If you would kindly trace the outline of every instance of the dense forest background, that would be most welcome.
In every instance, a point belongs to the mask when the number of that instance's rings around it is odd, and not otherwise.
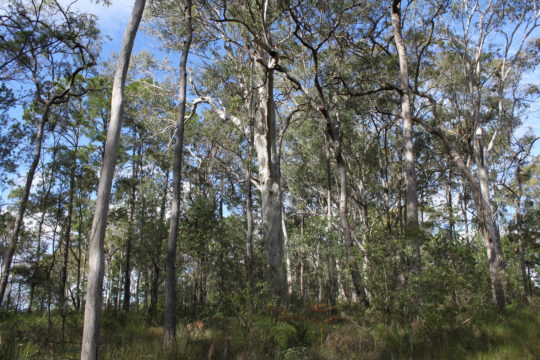
[[[437,358],[534,359],[539,355],[540,317],[540,161],[538,129],[538,67],[540,55],[539,1],[511,0],[328,0],[136,0],[120,48],[107,60],[101,53],[102,38],[96,16],[77,11],[77,4],[54,0],[5,0],[0,6],[0,358],[163,359],[360,359]],[[132,52],[136,35],[150,39],[153,48]]]

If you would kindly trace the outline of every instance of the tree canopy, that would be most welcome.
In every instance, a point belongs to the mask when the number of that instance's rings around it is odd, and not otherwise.
[[[0,247],[1,263],[0,321],[47,313],[47,329],[57,328],[58,339],[48,339],[56,357],[72,343],[69,329],[84,326],[81,359],[114,357],[106,334],[118,324],[133,324],[165,341],[156,351],[177,358],[424,358],[443,350],[458,331],[477,333],[477,319],[508,315],[508,311],[537,311],[540,264],[540,137],[530,125],[538,122],[539,7],[537,1],[513,0],[328,0],[181,0],[136,0],[119,52],[105,58],[98,18],[64,1],[6,0],[0,7]],[[457,350],[460,358],[489,345],[489,335],[474,336],[481,345],[467,344]],[[22,356],[21,350],[7,348],[0,322],[0,350]],[[131,54],[136,36],[149,46]],[[524,347],[516,357],[534,354],[534,348]],[[146,356],[135,348],[126,358]],[[26,338],[25,346],[42,341]]]

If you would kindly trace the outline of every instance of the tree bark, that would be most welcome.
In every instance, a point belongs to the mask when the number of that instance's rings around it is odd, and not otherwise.
[[[41,210],[42,212],[38,226],[37,239],[37,245],[36,254],[34,260],[34,270],[32,275],[32,279],[29,296],[28,307],[27,312],[30,313],[32,312],[32,308],[35,290],[37,277],[39,273],[40,267],[39,263],[41,255],[41,239],[43,231],[43,227],[45,220],[47,201],[50,195],[51,190],[54,183],[52,174],[51,170],[51,176],[49,179],[48,183],[43,200]],[[57,151],[54,151],[51,160],[54,164],[56,157]]]
[[[187,61],[192,40],[192,0],[187,0],[186,7],[186,37],[183,48],[180,62],[179,99],[179,114],[176,125],[175,144],[173,171],[173,196],[171,210],[171,217],[166,258],[166,284],[164,334],[164,345],[166,349],[172,350],[176,344],[176,253],[180,212],[181,192],[181,177],[183,154],[184,128],[186,104],[187,78]]]
[[[354,242],[348,219],[347,186],[347,179],[345,166],[341,151],[341,136],[338,141],[338,145],[336,151],[336,162],[340,183],[340,199],[339,203],[340,217],[340,221],[345,241],[346,255],[348,259],[349,269],[355,290],[356,294],[365,306],[367,308],[370,306],[363,283],[357,259],[354,255]]]
[[[95,211],[91,230],[89,250],[89,268],[81,353],[81,360],[96,360],[98,356],[99,327],[104,269],[104,255],[103,242],[105,234],[112,184],[118,151],[123,115],[124,89],[133,45],[145,6],[146,0],[136,0],[132,12],[130,21],[125,32],[112,90],[111,109],[111,116],[98,188]]]
[[[292,272],[290,260],[288,250],[288,235],[286,226],[286,222],[285,213],[282,205],[282,228],[284,239],[284,251],[286,270],[287,290],[287,294],[289,298],[291,297],[292,293]]]
[[[252,97],[250,97],[248,112],[250,116],[250,120],[248,146],[247,157],[245,167],[245,177],[244,177],[246,193],[245,211],[246,221],[246,264],[250,301],[250,313],[253,309],[254,291],[255,287],[254,260],[253,229],[254,222],[253,217],[253,198],[252,191],[253,187],[252,182],[252,164],[254,141],[254,116],[251,104],[252,104]]]
[[[488,259],[494,282],[492,285],[493,298],[500,309],[504,308],[506,299],[505,298],[503,271],[503,256],[500,241],[500,237],[492,207],[489,191],[489,180],[486,151],[484,144],[482,127],[478,127],[475,136],[475,152],[479,187],[481,199],[478,200],[483,209],[484,225],[484,234],[485,242],[487,247]]]
[[[64,338],[65,332],[65,320],[67,312],[66,290],[68,274],[68,263],[71,238],[71,232],[73,212],[75,191],[76,158],[74,158],[70,169],[69,184],[69,191],[68,210],[64,232],[64,250],[61,274],[61,279],[59,295],[59,306],[62,319],[62,339]],[[78,134],[76,135],[74,151],[76,157],[78,149]]]
[[[159,230],[156,237],[156,243],[157,245],[152,258],[153,267],[152,280],[149,311],[150,321],[152,323],[157,321],[157,308],[160,274],[161,270],[160,261],[160,256],[162,249],[163,240],[167,235],[165,220],[166,203],[168,191],[169,177],[169,169],[166,169],[164,176],[163,192],[161,200],[159,218]]]
[[[130,181],[129,220],[126,247],[125,265],[124,274],[124,286],[123,309],[124,310],[129,312],[131,296],[131,255],[132,245],[134,238],[134,221],[136,201],[139,160],[137,162],[135,158],[136,154],[140,160],[141,158],[140,150],[136,152],[137,144],[136,131],[134,131],[134,143],[135,141],[132,157],[132,172]]]
[[[274,69],[272,71],[274,59],[270,59],[268,67],[264,69],[263,81],[265,85],[260,87],[261,115],[260,119],[255,125],[254,146],[257,154],[259,165],[259,187],[261,194],[263,233],[263,240],[268,261],[268,278],[273,294],[277,296],[284,305],[288,303],[288,296],[286,272],[284,261],[284,239],[282,225],[282,204],[280,180],[280,162],[277,154],[276,133],[276,119],[273,93]]]
[[[441,129],[433,127],[425,122],[419,119],[415,120],[420,123],[426,131],[435,135],[440,138],[446,150],[468,184],[472,194],[473,199],[477,212],[478,226],[483,238],[487,254],[492,292],[492,297],[493,301],[499,309],[503,309],[506,304],[503,276],[502,264],[498,255],[497,244],[498,234],[495,228],[492,217],[490,217],[489,209],[486,209],[485,203],[479,182],[477,181],[459,153],[453,148],[445,134]],[[477,166],[482,167],[484,163],[480,162]],[[481,155],[481,151],[477,151],[479,158]],[[435,117],[438,117],[434,107]],[[433,105],[433,99],[430,99]],[[486,174],[479,176],[486,176]]]
[[[402,35],[401,18],[401,0],[394,0],[392,6],[392,22],[394,39],[398,54],[400,74],[401,115],[403,122],[403,146],[404,164],[406,180],[405,206],[406,210],[406,231],[414,240],[413,244],[415,253],[416,260],[415,269],[420,272],[421,267],[420,242],[418,230],[419,225],[418,220],[418,208],[415,166],[413,135],[413,120],[411,114],[411,106],[409,86],[408,61],[405,43]]]
[[[518,240],[519,252],[519,258],[524,294],[527,300],[531,296],[529,284],[530,282],[527,272],[525,257],[524,236],[523,221],[521,211],[522,213],[522,199],[523,191],[521,171],[521,164],[518,160],[516,171],[516,181],[518,186],[516,196],[516,216],[516,227]]]
[[[79,218],[78,233],[77,256],[77,268],[76,291],[76,298],[75,309],[80,311],[81,305],[81,298],[82,278],[81,274],[82,262],[82,245],[83,233],[82,229],[83,225],[83,216],[82,211],[83,210],[79,209]]]

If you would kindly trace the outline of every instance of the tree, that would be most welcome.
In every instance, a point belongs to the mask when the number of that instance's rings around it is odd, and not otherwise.
[[[105,233],[112,183],[118,150],[123,116],[124,88],[132,50],[137,30],[141,20],[146,0],[136,0],[129,23],[125,32],[113,85],[111,104],[111,118],[107,134],[107,139],[99,181],[96,204],[90,237],[89,254],[89,269],[81,353],[81,360],[97,360],[98,352],[99,326],[102,298],[102,292],[104,268],[104,260],[103,241]]]
[[[16,10],[13,16],[6,16],[1,19],[5,24],[7,29],[15,28],[20,31],[8,34],[7,46],[3,51],[3,56],[7,56],[9,60],[5,62],[27,71],[34,88],[32,96],[41,113],[38,121],[33,150],[32,161],[27,172],[25,184],[15,223],[11,232],[9,249],[6,254],[0,287],[0,305],[3,301],[11,269],[11,264],[17,248],[19,235],[21,231],[35,173],[40,160],[45,133],[45,128],[53,106],[67,102],[73,95],[73,90],[79,74],[95,65],[94,54],[90,45],[97,35],[94,25],[85,15],[80,15],[64,9],[57,4],[50,4],[41,3],[36,7],[26,7],[19,1],[15,1],[9,4]],[[53,42],[57,45],[53,47],[43,47],[44,43]],[[41,16],[51,18],[50,22],[43,22]],[[24,40],[22,44],[18,37],[22,36]]]

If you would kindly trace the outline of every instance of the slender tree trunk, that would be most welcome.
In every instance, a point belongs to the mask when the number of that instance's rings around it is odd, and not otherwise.
[[[82,233],[83,221],[82,208],[79,212],[78,240],[77,249],[77,268],[76,291],[76,302],[75,306],[76,310],[80,310],[81,306],[81,290],[82,286],[81,281],[82,256]]]
[[[290,298],[292,294],[292,271],[291,266],[288,249],[288,235],[286,225],[285,213],[282,206],[282,228],[284,239],[284,252],[286,268],[286,277],[287,283],[288,297]]]
[[[408,65],[408,61],[405,43],[402,35],[401,18],[401,0],[394,0],[392,6],[392,22],[394,38],[398,54],[400,71],[401,109],[401,115],[403,122],[403,144],[404,164],[406,180],[405,209],[406,207],[406,231],[414,240],[413,244],[415,251],[416,262],[415,267],[416,271],[420,271],[421,267],[420,242],[418,229],[419,225],[418,220],[418,208],[415,166],[413,135],[413,122],[411,114],[411,106],[409,86]]]
[[[247,109],[249,117],[249,131],[248,146],[245,164],[245,173],[244,177],[246,196],[245,208],[246,226],[246,267],[248,283],[249,299],[249,306],[248,310],[250,320],[253,311],[255,291],[254,256],[253,233],[254,222],[253,217],[253,201],[252,168],[254,141],[254,132],[255,114],[253,94],[251,93],[251,89],[253,86],[253,80],[251,75],[250,80],[250,88],[248,91],[249,100]],[[253,71],[253,63],[251,63],[251,68]]]
[[[314,266],[316,274],[317,282],[317,302],[320,303],[322,302],[323,291],[322,278],[321,264],[320,257],[320,239],[318,239],[317,242],[316,248],[313,259]]]
[[[330,234],[332,229],[332,176],[331,160],[332,156],[331,147],[331,140],[327,132],[324,132],[325,146],[326,184],[326,218],[327,222],[326,227],[327,234]],[[337,267],[337,261],[333,251],[328,252],[328,276],[329,300],[330,304],[334,305],[336,301],[338,282],[336,281]],[[337,246],[338,244],[329,243],[325,246]]]
[[[300,264],[300,273],[299,277],[300,285],[299,283],[300,290],[300,294],[303,306],[305,303],[306,298],[305,279],[305,255],[303,251],[302,251],[301,255]],[[300,231],[300,236],[302,240],[304,237],[305,218],[304,213],[301,214]]]
[[[103,245],[115,166],[118,152],[123,115],[124,89],[133,45],[135,38],[144,9],[146,0],[136,0],[129,23],[125,32],[117,68],[113,84],[111,104],[111,116],[97,194],[96,206],[91,230],[89,250],[89,268],[86,301],[81,353],[81,360],[96,360],[98,356],[99,327],[102,298],[102,292],[104,269],[104,252]]]
[[[519,161],[516,170],[516,180],[518,187],[517,186],[516,201],[516,226],[519,248],[519,259],[522,279],[522,283],[525,297],[528,299],[531,295],[529,291],[530,287],[529,286],[530,280],[527,273],[525,257],[524,236],[523,221],[521,211],[522,213],[522,197],[523,191],[521,171],[521,165]]]
[[[420,120],[417,121],[429,132],[439,137],[443,143],[444,147],[467,182],[472,194],[477,213],[479,229],[484,239],[484,244],[486,249],[492,290],[492,295],[493,301],[499,309],[503,309],[506,304],[502,265],[497,246],[498,236],[490,209],[486,207],[487,203],[482,192],[480,182],[484,181],[484,188],[486,185],[487,173],[480,169],[485,167],[485,163],[483,155],[483,145],[481,141],[481,132],[475,137],[479,176],[481,180],[477,181],[464,161],[462,157],[451,145],[444,132],[440,128],[435,128]]]
[[[336,163],[340,181],[340,199],[339,203],[340,217],[340,221],[345,242],[346,255],[348,259],[349,269],[355,290],[356,294],[358,297],[366,307],[370,306],[363,284],[358,262],[354,254],[354,242],[348,219],[347,188],[347,180],[345,164],[341,152],[341,139],[339,139],[336,154]]]
[[[455,227],[454,212],[453,203],[452,188],[451,179],[450,181],[452,174],[450,168],[446,185],[447,189],[447,205],[449,224],[449,230],[451,240],[455,239]]]
[[[166,260],[166,286],[165,309],[164,334],[164,344],[166,349],[172,350],[176,344],[176,252],[179,222],[180,213],[181,191],[181,180],[183,149],[185,113],[186,108],[187,74],[187,61],[192,40],[192,17],[191,19],[192,4],[191,0],[187,0],[186,7],[186,37],[183,48],[180,63],[180,71],[179,114],[176,125],[175,144],[173,171],[173,194]]]
[[[362,266],[362,271],[364,275],[364,280],[367,284],[369,279],[368,276],[369,260],[367,256],[366,246],[368,245],[369,241],[369,235],[371,232],[371,228],[369,220],[369,211],[368,204],[366,200],[366,194],[364,180],[362,175],[358,183],[359,196],[362,202],[360,205],[360,213],[359,213],[361,222],[363,225],[363,233],[361,237],[363,255],[361,264]],[[367,299],[370,303],[372,300],[372,295],[367,286],[366,285],[365,290]]]
[[[43,231],[43,227],[45,219],[47,202],[50,195],[51,190],[54,183],[52,174],[51,170],[51,176],[48,182],[47,189],[44,196],[41,210],[42,212],[38,226],[37,241],[37,246],[35,258],[34,263],[34,270],[32,275],[32,279],[29,297],[29,300],[27,312],[31,314],[33,302],[36,284],[37,278],[40,268],[39,262],[41,257],[41,239]],[[56,151],[54,151],[52,157],[51,161],[54,162],[56,158]]]
[[[124,289],[123,302],[122,307],[124,311],[129,311],[130,306],[131,294],[131,254],[134,229],[133,230],[134,213],[135,201],[133,196],[130,202],[130,209],[127,241],[126,242],[125,264],[124,273]]]
[[[66,290],[68,274],[68,264],[71,236],[71,232],[73,212],[75,191],[75,187],[76,159],[74,159],[70,170],[68,210],[64,235],[64,247],[63,260],[61,274],[61,279],[59,295],[59,306],[62,318],[62,339],[64,339],[65,333],[65,320],[67,312]],[[78,134],[77,136],[74,151],[77,155],[78,147]]]
[[[149,311],[150,317],[150,321],[154,324],[157,320],[157,308],[160,274],[161,270],[160,261],[160,256],[162,247],[163,239],[165,239],[167,235],[165,220],[166,203],[168,191],[169,177],[169,169],[167,169],[164,175],[164,179],[163,192],[160,206],[159,221],[159,230],[157,234],[156,242],[157,246],[152,258],[153,265],[153,269],[151,291]]]
[[[136,271],[137,275],[135,298],[135,309],[137,313],[139,310],[139,305],[140,287],[140,281],[141,273],[140,271]]]
[[[384,131],[383,142],[384,154],[379,154],[379,165],[381,173],[382,183],[383,188],[384,192],[385,211],[386,219],[386,227],[389,232],[392,228],[392,224],[390,214],[391,202],[389,184],[389,172],[388,168],[389,166],[388,151],[388,147],[387,130],[385,127]],[[382,162],[384,158],[384,163]]]
[[[0,307],[2,304],[11,271],[11,266],[18,244],[19,237],[23,224],[25,212],[28,204],[31,188],[36,170],[40,160],[45,128],[45,124],[47,123],[52,104],[51,100],[45,104],[45,108],[40,120],[37,133],[36,135],[32,162],[28,170],[22,197],[16,219],[8,241],[9,245],[4,260],[2,275],[0,282]]]
[[[467,246],[470,246],[470,239],[469,226],[468,215],[467,206],[468,200],[467,198],[468,194],[464,185],[463,187],[463,191],[460,197],[461,199],[461,208],[463,217],[464,225],[465,237]]]
[[[245,205],[246,223],[246,267],[248,278],[250,292],[250,296],[254,295],[253,293],[255,284],[254,273],[254,258],[253,235],[253,213],[252,182],[252,163],[251,163],[253,143],[253,125],[250,125],[250,131],[251,137],[248,149],[248,159],[246,163],[245,183],[246,191],[246,201]]]
[[[134,223],[136,200],[138,173],[138,161],[135,160],[135,156],[139,155],[138,158],[141,159],[141,154],[136,154],[135,149],[133,151],[132,168],[131,181],[130,183],[129,220],[126,248],[124,280],[124,286],[123,309],[125,311],[129,311],[131,296],[131,261],[132,245],[134,238]],[[137,142],[136,137],[136,133],[134,133],[134,141]]]

